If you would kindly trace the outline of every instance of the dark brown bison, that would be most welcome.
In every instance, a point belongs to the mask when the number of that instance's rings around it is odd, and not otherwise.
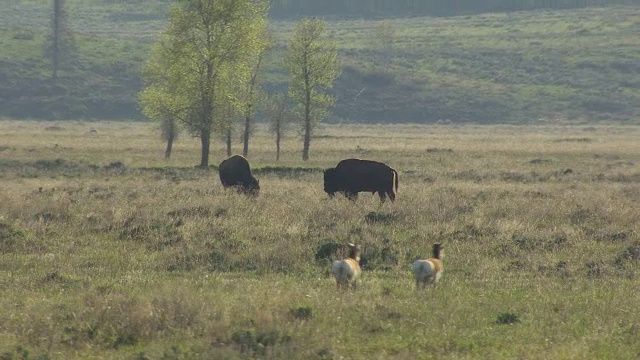
[[[332,198],[336,192],[344,193],[345,196],[351,200],[356,200],[359,192],[377,192],[383,203],[388,195],[393,202],[395,200],[398,187],[398,176],[397,171],[382,163],[370,160],[352,159],[346,159],[339,162],[335,168],[326,169],[324,172],[324,190]]]
[[[233,187],[246,194],[254,195],[258,195],[260,189],[259,182],[252,174],[247,159],[240,155],[235,155],[221,162],[219,166],[219,174],[221,182],[224,188]]]

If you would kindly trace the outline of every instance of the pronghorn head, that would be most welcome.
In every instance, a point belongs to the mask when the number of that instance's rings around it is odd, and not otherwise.
[[[355,260],[355,261],[359,263],[360,261],[361,249],[359,245],[357,245],[349,243],[348,246],[350,250],[349,253],[349,258],[351,258]]]
[[[443,255],[443,244],[439,243],[435,243],[433,246],[433,258],[438,259],[440,259]]]

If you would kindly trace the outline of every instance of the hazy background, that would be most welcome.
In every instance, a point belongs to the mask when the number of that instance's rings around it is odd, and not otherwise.
[[[334,88],[337,101],[329,122],[390,123],[566,123],[616,122],[637,123],[640,110],[640,1],[586,1],[510,0],[474,1],[415,0],[301,1],[272,1],[271,18],[277,44],[271,55],[261,82],[268,91],[282,90],[286,85],[286,75],[280,61],[294,21],[303,16],[321,16],[327,21],[329,36],[337,42],[344,69]],[[47,119],[144,119],[137,104],[137,94],[143,86],[140,71],[155,37],[165,26],[170,1],[66,0],[67,22],[73,40],[55,83],[51,81],[51,62],[46,50],[51,24],[51,1],[4,0],[0,14],[0,117]]]

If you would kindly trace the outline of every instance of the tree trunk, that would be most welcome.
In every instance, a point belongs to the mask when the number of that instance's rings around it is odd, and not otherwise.
[[[53,24],[53,35],[52,58],[52,79],[54,83],[56,83],[59,64],[60,49],[61,35],[61,27],[62,9],[63,5],[62,0],[54,0],[54,5]]]
[[[167,141],[167,147],[165,153],[165,159],[168,160],[170,159],[171,154],[172,150],[172,146],[174,138],[174,137],[173,133],[171,133],[168,138]]]
[[[200,168],[204,169],[208,168],[209,164],[210,137],[210,130],[205,130],[201,131],[201,162],[199,166]]]
[[[278,132],[276,135],[276,161],[279,161],[280,155],[280,144],[281,134]]]
[[[308,83],[308,80],[306,80],[307,86],[305,108],[305,119],[304,132],[303,152],[302,161],[308,161],[309,157],[309,151],[311,132],[311,116],[310,112],[311,100],[311,96]]]
[[[245,118],[245,124],[243,136],[243,156],[246,157],[248,156],[249,139],[250,135],[250,130],[251,118],[248,114]]]
[[[228,131],[227,129],[226,140],[226,149],[227,155],[229,158],[232,154],[232,133],[230,129]]]
[[[309,154],[310,136],[310,123],[308,120],[305,125],[305,129],[303,145],[303,153],[302,160],[306,162],[309,158]]]

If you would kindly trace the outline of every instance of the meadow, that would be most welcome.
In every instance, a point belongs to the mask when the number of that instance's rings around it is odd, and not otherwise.
[[[185,136],[176,143],[171,160],[163,160],[163,145],[153,124],[141,122],[38,122],[2,120],[0,126],[0,359],[241,359],[248,358],[281,359],[626,359],[640,357],[638,290],[640,286],[640,147],[638,126],[612,125],[477,126],[435,125],[323,125],[315,134],[308,163],[300,161],[301,143],[294,135],[285,140],[280,162],[275,161],[275,141],[258,126],[248,156],[262,190],[256,199],[222,190],[215,166],[205,170],[194,168],[199,162],[199,140]],[[331,201],[322,190],[322,170],[349,156],[383,161],[400,172],[398,201],[381,204],[377,196],[362,193],[355,203],[338,196]],[[356,291],[338,292],[329,271],[331,260],[345,255],[344,244],[351,242],[363,245],[363,276]],[[436,289],[416,293],[410,269],[412,260],[429,255],[434,242],[445,243],[444,274]],[[212,164],[226,158],[222,140],[212,144]]]

